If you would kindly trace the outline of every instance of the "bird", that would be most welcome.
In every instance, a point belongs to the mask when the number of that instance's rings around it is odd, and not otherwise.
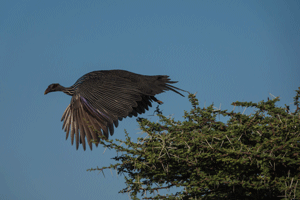
[[[66,141],[70,132],[71,142],[73,146],[75,136],[76,144],[76,148],[78,151],[79,143],[82,144],[84,150],[86,150],[86,142],[92,151],[92,143],[98,146],[101,137],[107,139],[114,134],[114,125],[117,129],[119,123],[123,118],[136,116],[143,113],[151,107],[153,101],[160,104],[164,103],[154,96],[166,91],[172,91],[184,97],[179,91],[188,92],[171,85],[179,81],[171,81],[168,75],[157,75],[153,76],[143,75],[123,70],[100,70],[90,72],[80,77],[71,87],[64,87],[57,83],[50,84],[44,92],[45,95],[51,92],[61,91],[68,95],[72,96],[71,101],[63,113],[61,120],[63,123],[62,129],[66,132]]]

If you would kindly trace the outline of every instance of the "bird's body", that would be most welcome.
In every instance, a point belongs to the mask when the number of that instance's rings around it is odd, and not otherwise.
[[[151,106],[151,102],[154,101],[162,103],[153,96],[167,90],[171,90],[183,96],[183,95],[176,90],[185,91],[171,85],[177,81],[172,81],[166,76],[161,75],[151,76],[142,75],[123,70],[104,70],[100,71],[96,71],[86,74],[77,80],[73,86],[66,88],[56,83],[49,85],[45,92],[45,94],[56,91],[61,91],[71,96],[72,96],[71,102],[65,111],[62,117],[63,124],[63,128],[66,132],[66,140],[68,137],[70,131],[71,135],[71,142],[73,145],[74,135],[76,138],[76,150],[81,142],[85,151],[86,146],[85,139],[86,138],[91,150],[92,148],[92,139],[98,143],[100,139],[98,133],[101,137],[102,133],[106,138],[114,133],[114,126],[118,127],[118,121],[128,116],[131,117],[143,113]]]

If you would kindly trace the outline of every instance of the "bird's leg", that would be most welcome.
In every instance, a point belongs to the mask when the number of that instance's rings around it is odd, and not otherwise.
[[[163,102],[159,100],[156,100],[158,101],[154,101],[157,102],[159,104],[163,104]]]
[[[151,99],[159,104],[163,104],[163,102],[157,99],[153,96],[151,96]]]

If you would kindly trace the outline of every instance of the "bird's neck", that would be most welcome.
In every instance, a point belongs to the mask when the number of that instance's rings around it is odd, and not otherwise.
[[[75,92],[74,88],[72,86],[70,87],[64,87],[61,91],[68,95],[73,96],[73,95]]]

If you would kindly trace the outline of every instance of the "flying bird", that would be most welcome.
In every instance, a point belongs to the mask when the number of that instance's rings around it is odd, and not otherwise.
[[[102,70],[88,73],[79,78],[71,87],[64,87],[57,83],[49,85],[44,94],[57,91],[61,91],[68,95],[72,96],[71,102],[63,113],[61,120],[63,123],[63,128],[66,133],[67,140],[70,132],[72,146],[73,144],[75,135],[76,140],[76,149],[78,149],[80,143],[82,143],[83,149],[86,150],[85,136],[90,149],[92,150],[92,140],[96,141],[96,147],[101,139],[98,137],[103,135],[107,138],[114,133],[114,126],[117,127],[119,122],[124,118],[128,117],[136,116],[145,112],[148,108],[152,106],[151,102],[154,101],[160,104],[163,103],[154,97],[154,95],[170,90],[184,97],[178,90],[185,92],[186,91],[170,85],[178,81],[170,81],[169,76],[163,75],[150,76],[142,75],[123,70]]]

